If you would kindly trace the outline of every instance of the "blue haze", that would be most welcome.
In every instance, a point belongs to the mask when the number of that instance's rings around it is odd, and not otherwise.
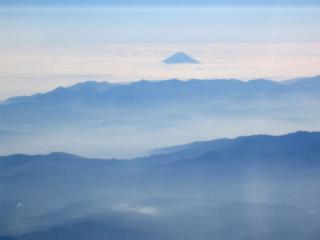
[[[319,6],[319,1],[315,0],[257,0],[227,0],[223,1],[217,0],[163,0],[140,0],[136,1],[130,0],[93,0],[89,1],[85,0],[31,0],[27,1],[21,0],[2,0],[0,4],[3,5],[19,6],[38,5],[50,5],[48,6],[61,5],[63,6],[68,5],[114,5],[137,6],[141,6],[145,5],[150,6],[160,6],[167,5],[171,6],[184,5],[182,6],[190,5],[194,6],[195,5],[238,5],[243,6],[243,5],[266,6],[280,6],[290,6],[294,5],[303,6],[314,5]]]

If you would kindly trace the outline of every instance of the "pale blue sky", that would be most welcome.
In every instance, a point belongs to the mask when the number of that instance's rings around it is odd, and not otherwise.
[[[319,5],[319,0],[1,0],[0,5],[22,6],[31,5],[45,5],[49,6],[58,5],[64,6],[69,5],[84,5],[88,6],[93,5],[114,5],[137,6],[147,5],[150,6],[169,5],[174,6],[181,5],[185,6],[186,5],[231,5],[233,6],[238,5],[242,6],[245,5],[273,6],[278,5],[286,6],[290,6],[294,5],[298,6],[315,5]]]
[[[220,42],[314,42],[320,40],[320,33],[319,29],[320,21],[320,7],[251,7],[189,7],[174,7],[170,6],[156,7],[69,7],[23,7],[0,7],[0,44],[18,44],[25,43],[29,44],[76,43],[197,43]]]

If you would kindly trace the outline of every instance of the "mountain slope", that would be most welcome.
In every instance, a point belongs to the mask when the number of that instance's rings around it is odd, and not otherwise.
[[[130,158],[143,155],[150,150],[168,145],[175,145],[187,142],[193,139],[208,139],[212,136],[218,138],[225,136],[229,137],[262,133],[280,134],[301,129],[312,131],[319,129],[320,116],[319,112],[320,89],[313,79],[304,79],[304,85],[309,87],[300,87],[297,82],[286,84],[265,80],[256,80],[245,82],[237,80],[200,80],[180,81],[175,79],[164,81],[140,81],[128,84],[117,84],[88,82],[65,88],[58,88],[47,93],[38,94],[28,97],[20,97],[9,100],[0,104],[0,119],[1,131],[12,132],[19,132],[19,134],[1,137],[6,140],[4,145],[0,146],[0,154],[9,154],[20,152],[31,154],[55,151],[72,152],[79,155],[114,158]],[[37,143],[32,146],[28,146],[30,139]],[[89,138],[92,144],[86,144]],[[15,144],[9,142],[14,140]]]
[[[111,239],[125,239],[132,236],[147,239],[157,236],[161,239],[209,239],[218,235],[223,239],[281,239],[285,238],[305,240],[319,236],[320,216],[320,192],[318,186],[320,182],[320,132],[297,132],[281,136],[260,135],[193,143],[167,149],[163,153],[132,160],[112,160],[90,159],[62,153],[54,153],[47,155],[13,155],[0,158],[0,235],[7,235],[17,240],[38,239],[69,239],[74,237],[100,239],[107,237]],[[191,234],[188,229],[195,227]],[[230,234],[231,229],[235,235]]]

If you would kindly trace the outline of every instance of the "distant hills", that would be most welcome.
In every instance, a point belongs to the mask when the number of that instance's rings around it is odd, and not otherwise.
[[[168,64],[199,64],[201,63],[197,60],[193,58],[187,54],[183,52],[178,52],[164,60],[163,59],[163,63]]]
[[[160,81],[141,81],[125,84],[86,82],[69,87],[60,87],[46,93],[41,93],[30,96],[14,97],[0,103],[0,136],[4,143],[0,148],[0,154],[9,154],[18,152],[31,153],[43,153],[53,151],[73,152],[84,156],[130,158],[144,154],[152,149],[189,142],[193,140],[203,140],[216,137],[248,135],[262,133],[280,134],[297,130],[320,130],[320,112],[320,94],[319,77],[301,79],[290,82],[277,82],[266,80],[254,80],[246,82],[235,80],[200,80],[180,81],[175,79]],[[29,146],[30,138],[34,144]]]
[[[171,98],[177,95],[187,98],[191,96],[195,96],[202,97],[203,93],[207,97],[217,98],[217,96],[224,97],[250,97],[253,95],[261,97],[266,97],[270,94],[274,95],[285,94],[304,93],[309,90],[320,91],[320,77],[315,77],[311,78],[304,78],[280,82],[276,82],[269,80],[260,79],[245,82],[240,80],[230,79],[196,80],[182,81],[176,79],[159,81],[148,81],[144,80],[127,84],[102,82],[95,82],[93,81],[76,84],[70,87],[59,87],[46,93],[40,93],[29,96],[21,96],[9,98],[0,104],[2,105],[21,103],[35,103],[43,101],[55,100],[57,105],[62,103],[57,100],[70,101],[68,100],[80,99],[84,102],[89,102],[89,98],[93,98],[97,101],[107,100],[109,99],[113,101],[123,99],[125,94],[128,94],[127,98],[134,100],[138,100],[137,97],[141,95],[144,101],[146,97],[150,97],[149,101],[154,101],[152,97],[156,97],[158,101],[161,96],[165,102],[167,96]]]
[[[185,238],[196,239],[201,235],[203,240],[218,235],[223,239],[231,238],[235,240],[252,239],[266,239],[270,236],[274,239],[295,239],[309,240],[319,238],[320,208],[318,199],[320,192],[318,187],[320,183],[320,132],[305,132],[301,131],[280,136],[259,135],[192,143],[185,145],[159,150],[157,154],[131,160],[112,160],[90,159],[64,153],[52,153],[48,155],[15,155],[0,157],[0,235],[0,239],[63,239],[75,238],[84,239],[90,236],[94,240],[106,237],[113,239],[129,239],[128,236],[139,239],[148,239],[152,236],[169,239]],[[196,229],[191,234],[187,231],[192,227]]]

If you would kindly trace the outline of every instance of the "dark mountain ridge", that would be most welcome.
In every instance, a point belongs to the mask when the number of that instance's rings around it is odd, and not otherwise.
[[[161,239],[176,239],[181,237],[192,240],[201,238],[206,239],[219,235],[223,239],[243,240],[249,237],[263,239],[270,236],[274,239],[316,239],[320,222],[319,188],[320,158],[320,132],[300,131],[280,136],[259,135],[192,143],[185,145],[158,150],[157,154],[131,160],[113,160],[91,159],[65,153],[57,152],[46,155],[29,155],[19,154],[0,157],[0,225],[0,235],[8,235],[4,239],[24,240],[45,239],[87,239],[90,235],[94,240],[107,239],[131,239],[132,235],[140,239],[153,239],[154,235]],[[186,230],[195,227],[192,233],[186,235]]]

